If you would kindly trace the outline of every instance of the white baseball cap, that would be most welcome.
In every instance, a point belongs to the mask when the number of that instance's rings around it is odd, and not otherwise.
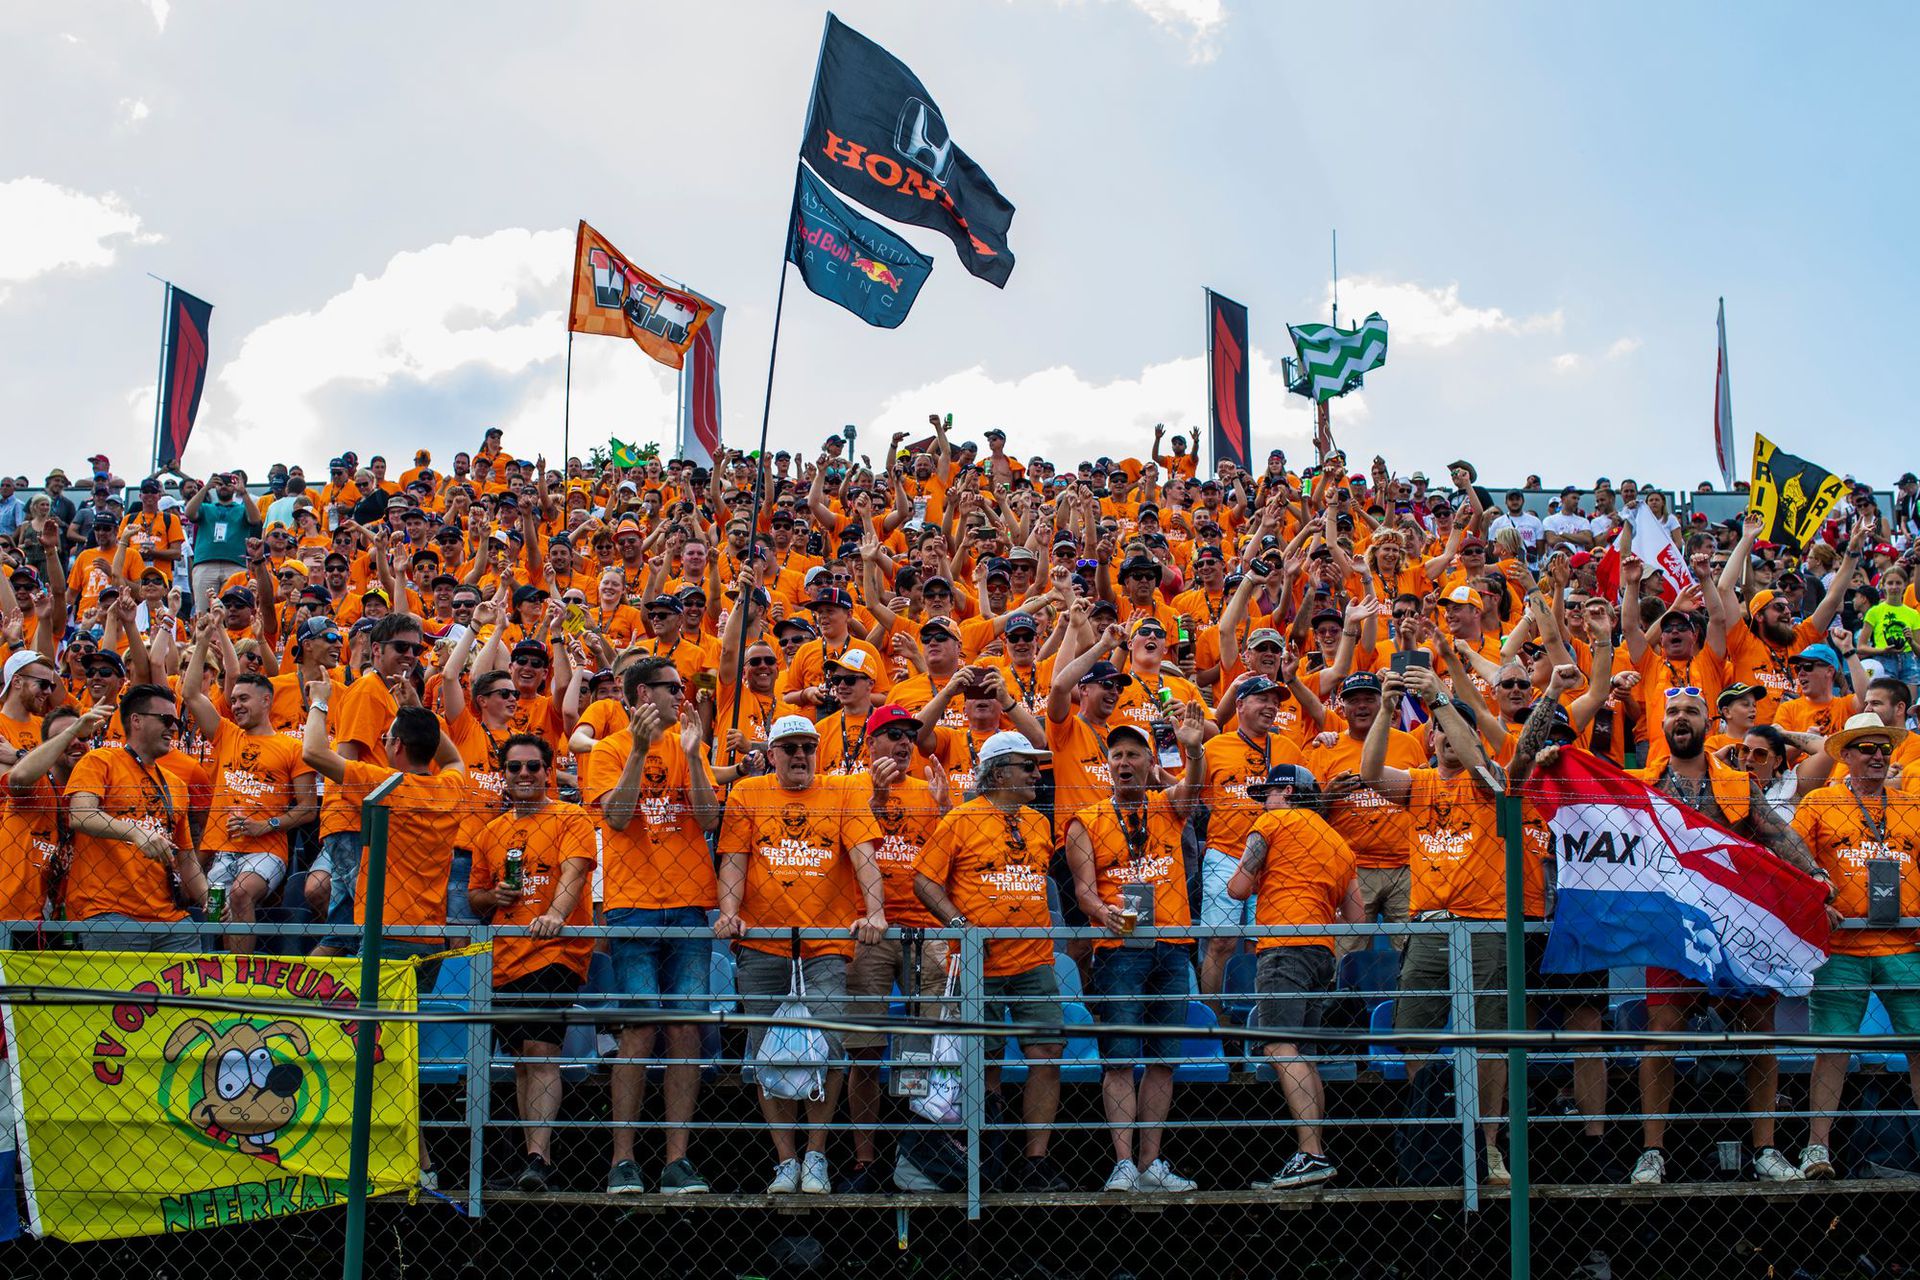
[[[36,663],[45,663],[51,667],[51,661],[38,651],[23,650],[9,656],[0,670],[0,697],[10,689],[13,680],[22,670]]]
[[[814,722],[802,715],[789,715],[777,719],[769,730],[767,741],[771,744],[788,738],[799,737],[817,739],[819,735]]]
[[[977,771],[1001,759],[1012,758],[1049,759],[1052,753],[1048,750],[1034,747],[1025,734],[1009,730],[993,734],[980,748],[976,766]]]

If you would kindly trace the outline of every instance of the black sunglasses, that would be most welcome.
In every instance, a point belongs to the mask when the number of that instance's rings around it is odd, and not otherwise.
[[[747,666],[751,668],[776,667],[780,665],[778,659],[773,657],[760,657],[747,660]]]
[[[385,642],[391,648],[403,656],[416,656],[425,652],[427,647],[424,643],[396,640]]]
[[[511,775],[518,775],[524,773],[535,773],[544,771],[546,767],[542,761],[530,761],[514,760],[505,762],[503,766],[504,772]]]

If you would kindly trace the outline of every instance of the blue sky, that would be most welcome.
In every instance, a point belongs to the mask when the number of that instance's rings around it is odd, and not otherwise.
[[[1408,472],[1467,454],[1489,479],[1637,474],[1687,486],[1709,475],[1714,301],[1726,295],[1741,464],[1755,429],[1830,466],[1886,481],[1911,464],[1904,359],[1863,340],[1833,362],[1835,331],[1895,332],[1914,292],[1912,12],[1895,6],[1850,7],[1845,25],[1782,6],[1287,5],[1222,0],[847,0],[836,11],[915,67],[966,147],[1018,207],[1010,239],[1020,262],[1004,292],[967,276],[941,237],[905,231],[937,264],[903,328],[876,331],[796,286],[787,291],[772,445],[810,449],[846,421],[872,439],[951,409],[964,436],[1005,425],[1017,451],[1067,459],[1146,446],[1153,422],[1196,423],[1203,413],[1201,287],[1211,285],[1251,306],[1255,353],[1278,365],[1287,323],[1326,318],[1328,229],[1340,229],[1343,318],[1379,308],[1395,334],[1389,365],[1334,411],[1342,444]],[[184,0],[96,0],[0,12],[0,37],[16,61],[1,84],[0,273],[11,470],[73,469],[97,445],[132,474],[148,449],[162,274],[214,302],[213,373],[189,469],[431,446],[442,461],[498,423],[515,452],[559,454],[565,280],[575,220],[584,216],[632,256],[729,304],[722,374],[729,444],[757,437],[785,199],[824,9],[805,4],[597,5],[421,4],[342,13]],[[576,347],[572,440],[671,440],[670,376],[624,343],[583,338]],[[1304,453],[1308,416],[1264,366],[1255,381],[1254,443]]]

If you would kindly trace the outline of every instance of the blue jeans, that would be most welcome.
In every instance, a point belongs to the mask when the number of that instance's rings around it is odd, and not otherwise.
[[[1130,1025],[1175,1026],[1185,1025],[1185,1001],[1190,988],[1191,963],[1187,947],[1158,941],[1150,947],[1110,946],[1096,950],[1089,989],[1091,1011],[1099,1022]],[[1127,1035],[1101,1035],[1101,1056],[1111,1065],[1120,1065],[1147,1057],[1179,1057],[1180,1045],[1176,1038]]]
[[[670,908],[619,908],[606,910],[605,917],[608,927],[680,929],[689,931],[681,936],[611,938],[615,990],[622,998],[620,1005],[696,1009],[706,1000],[710,983],[713,938],[705,909],[695,907]]]

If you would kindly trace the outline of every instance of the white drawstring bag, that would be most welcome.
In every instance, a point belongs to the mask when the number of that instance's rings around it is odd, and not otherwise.
[[[812,1026],[780,1025],[766,1029],[755,1056],[755,1078],[767,1096],[814,1102],[824,1099],[824,1082],[830,1049],[825,1034]],[[811,1019],[811,1010],[805,1002],[804,977],[796,940],[789,997],[776,1008],[774,1017],[780,1019]]]
[[[925,1094],[912,1099],[909,1105],[914,1113],[935,1124],[954,1125],[961,1123],[960,1037],[950,1033],[936,1033],[932,1038],[928,1084]],[[957,984],[958,947],[950,953],[940,1020],[944,1021],[957,1016],[953,1013]]]

